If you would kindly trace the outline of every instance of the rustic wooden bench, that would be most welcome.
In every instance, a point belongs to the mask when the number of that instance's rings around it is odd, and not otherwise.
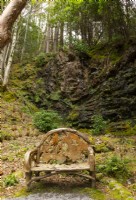
[[[72,129],[68,128],[58,128],[60,129],[55,129],[48,132],[45,136],[41,143],[33,150],[26,152],[25,157],[25,174],[27,186],[29,187],[32,182],[41,180],[56,174],[63,173],[81,176],[91,180],[91,186],[95,188],[95,161],[94,152],[90,144],[89,138],[84,134]]]

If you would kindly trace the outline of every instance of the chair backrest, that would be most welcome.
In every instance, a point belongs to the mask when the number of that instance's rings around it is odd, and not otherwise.
[[[48,132],[40,145],[38,146],[39,150],[40,160],[41,162],[53,164],[53,163],[60,164],[66,163],[67,164],[73,163],[78,162],[76,163],[84,162],[87,160],[88,156],[88,147],[90,146],[90,142],[87,136],[73,129],[63,128],[59,128],[61,129],[56,129]]]

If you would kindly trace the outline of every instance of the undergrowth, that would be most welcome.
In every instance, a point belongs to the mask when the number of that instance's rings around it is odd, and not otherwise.
[[[109,176],[114,177],[121,180],[122,179],[128,178],[130,175],[130,173],[127,167],[127,165],[129,161],[126,159],[121,158],[114,155],[115,156],[113,156],[110,158],[106,160],[106,162],[98,166],[97,167],[97,171],[100,172],[104,173],[104,174]]]
[[[4,180],[4,184],[6,187],[10,186],[14,186],[15,185],[19,182],[14,174],[10,174],[6,176]]]
[[[44,132],[45,130],[45,132],[50,130],[53,129],[58,128],[60,125],[62,120],[58,113],[53,111],[48,111],[42,110],[40,111],[35,113],[33,123],[34,121],[34,124],[36,127],[37,128],[41,131]]]

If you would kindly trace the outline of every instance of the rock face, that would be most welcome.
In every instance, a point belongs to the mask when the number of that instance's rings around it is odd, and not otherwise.
[[[109,54],[105,54],[105,56],[101,58],[94,57],[94,56],[81,55],[71,52],[68,53],[61,51],[59,53],[55,58],[48,63],[42,72],[42,77],[44,78],[45,90],[49,101],[52,101],[52,108],[58,110],[62,114],[72,121],[76,125],[83,127],[90,127],[93,115],[101,114],[104,118],[113,121],[117,121],[125,119],[132,119],[136,118],[136,45],[133,43],[129,48],[123,51],[120,55],[120,59],[115,62],[110,58]]]
[[[64,98],[68,98],[71,101],[77,101],[87,94],[88,94],[88,90],[89,86],[88,84],[89,80],[88,72],[88,68],[83,65],[80,60],[75,54],[71,53],[68,54],[61,51],[56,57],[53,61],[48,63],[45,70],[45,77],[46,77],[45,81],[46,91],[50,93],[57,92],[55,91],[60,91],[62,95]]]

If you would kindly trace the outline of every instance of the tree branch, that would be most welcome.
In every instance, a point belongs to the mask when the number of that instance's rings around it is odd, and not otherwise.
[[[11,33],[14,22],[15,22],[22,10],[25,6],[28,0],[11,0],[7,7],[5,9],[0,17],[0,49],[1,49],[10,41],[11,37]]]

